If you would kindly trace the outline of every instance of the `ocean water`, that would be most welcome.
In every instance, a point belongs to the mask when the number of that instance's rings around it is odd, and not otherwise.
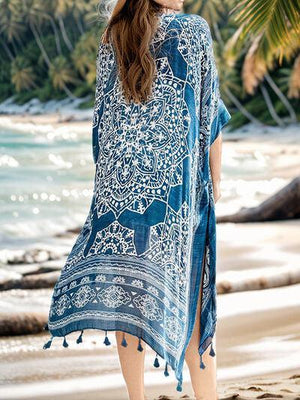
[[[19,245],[24,246],[32,244],[36,239],[40,240],[82,224],[89,208],[93,189],[93,166],[90,139],[88,135],[65,131],[59,133],[49,129],[29,131],[18,131],[1,127],[0,132],[1,145],[0,166],[1,191],[0,200],[1,213],[0,226],[0,239],[3,247]]]
[[[90,131],[77,129],[71,124],[55,129],[50,125],[22,124],[6,125],[2,123],[0,130],[0,177],[1,181],[0,204],[1,211],[0,218],[0,233],[1,249],[16,249],[34,247],[37,243],[45,243],[56,234],[65,232],[66,229],[79,227],[83,224],[89,210],[93,189],[94,169],[91,140],[92,126]],[[268,160],[259,152],[250,152],[246,154],[240,154],[230,147],[223,153],[222,180],[222,197],[216,206],[217,215],[236,211],[242,206],[247,207],[256,205],[286,183],[284,179],[275,178],[271,179],[265,179],[268,172]]]

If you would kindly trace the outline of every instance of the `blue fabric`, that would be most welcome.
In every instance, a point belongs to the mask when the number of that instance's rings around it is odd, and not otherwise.
[[[140,337],[151,346],[155,352],[167,362],[174,371],[180,388],[183,380],[182,371],[186,347],[190,339],[195,320],[196,308],[202,282],[201,337],[199,352],[200,356],[211,343],[216,327],[216,228],[212,184],[209,167],[209,148],[230,116],[220,98],[217,71],[215,65],[209,28],[204,19],[196,15],[178,14],[160,14],[158,29],[151,43],[151,50],[155,56],[157,71],[151,98],[143,104],[126,104],[118,74],[115,55],[111,44],[100,43],[97,61],[97,79],[93,123],[93,156],[95,164],[94,190],[88,215],[62,270],[54,289],[49,314],[48,326],[51,336],[64,336],[71,332],[92,329],[111,331],[118,330],[137,336],[137,350]]]
[[[230,117],[230,115],[224,103],[221,98],[219,98],[218,107],[218,112],[212,124],[210,139],[210,145],[212,145],[219,135],[219,134],[222,130],[223,126],[229,121]]]

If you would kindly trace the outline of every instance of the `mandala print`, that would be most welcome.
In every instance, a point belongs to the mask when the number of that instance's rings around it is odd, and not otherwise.
[[[140,295],[136,297],[135,297],[133,301],[136,306],[141,312],[144,316],[150,320],[156,320],[158,321],[164,318],[161,310],[158,305],[156,299],[148,294],[143,294],[145,295]]]
[[[98,232],[94,242],[92,246],[89,251],[88,256],[95,254],[136,254],[136,250],[133,241],[134,231],[127,228],[122,227],[117,221],[115,221],[106,228]]]
[[[95,298],[96,294],[94,290],[89,287],[89,286],[86,285],[81,287],[80,288],[77,292],[75,292],[72,298],[72,303],[78,308],[84,307],[86,304],[90,302]]]
[[[125,305],[131,301],[131,296],[120,286],[110,286],[102,290],[98,295],[99,300],[104,303],[106,307],[114,308],[119,307],[122,305]]]
[[[221,110],[216,67],[213,55],[212,38],[207,24],[199,15],[173,15],[161,17],[159,27],[149,48],[153,51],[157,69],[149,100],[140,104],[125,101],[112,44],[100,44],[97,59],[97,78],[93,119],[93,154],[95,166],[94,190],[89,214],[68,257],[59,279],[54,288],[48,324],[51,335],[61,337],[73,331],[93,328],[103,330],[122,330],[142,338],[159,354],[163,354],[165,359],[175,372],[178,382],[182,384],[183,355],[189,339],[191,316],[190,312],[195,309],[196,293],[202,275],[203,279],[200,353],[207,346],[214,334],[216,317],[215,256],[215,215],[211,210],[214,206],[209,163],[208,146],[213,135],[211,129],[217,125],[219,130],[229,118],[225,106]],[[204,250],[206,257],[203,276],[198,254]],[[220,120],[215,120],[220,112]]]
[[[96,198],[98,217],[112,210],[117,218],[126,208],[143,214],[154,199],[166,200],[170,186],[181,183],[182,176],[181,163],[188,153],[187,149],[186,134],[190,120],[190,115],[182,94],[184,90],[184,83],[173,76],[167,60],[163,60],[166,67],[162,72],[161,68],[154,89],[154,98],[142,105],[137,104],[130,106],[122,101],[121,86],[117,79],[114,87],[103,99],[101,119],[98,126],[99,154],[96,169]]]

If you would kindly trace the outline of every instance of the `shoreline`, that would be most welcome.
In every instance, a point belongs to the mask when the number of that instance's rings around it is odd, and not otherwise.
[[[218,296],[218,320],[216,342],[219,387],[228,395],[233,384],[242,397],[246,388],[257,384],[258,379],[272,379],[299,373],[300,348],[299,344],[300,320],[300,283],[292,288],[268,289],[257,292],[240,292]],[[41,348],[49,337],[48,333],[43,334],[0,338],[1,359],[0,372],[1,379],[0,398],[11,399],[50,399],[56,392],[62,400],[76,399],[91,400],[101,397],[106,400],[126,400],[125,387],[120,370],[114,334],[110,335],[111,346],[107,347],[103,344],[104,332],[96,330],[87,330],[83,336],[83,343],[76,344],[77,332],[72,332],[68,338],[69,347],[65,349],[62,345],[62,338],[54,338],[51,348],[46,351]],[[163,374],[164,362],[158,370],[154,369],[153,364],[154,353],[149,346],[145,346],[146,350],[145,369],[145,381],[150,400],[162,393],[179,398],[179,393],[176,392],[176,379],[172,370],[168,379]],[[183,394],[192,395],[187,366],[185,364],[184,375]],[[238,390],[242,382],[248,382],[242,391]],[[290,297],[289,302],[285,301],[288,293]],[[284,314],[284,324],[281,322]],[[6,398],[5,393],[10,393]]]

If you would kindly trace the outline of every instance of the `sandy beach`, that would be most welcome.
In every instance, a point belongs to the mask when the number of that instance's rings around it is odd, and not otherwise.
[[[218,390],[220,399],[300,399],[300,284],[218,295],[217,361],[218,369]],[[31,335],[0,337],[0,400],[34,399],[87,400],[99,399],[112,400],[126,400],[127,396],[119,365],[116,346],[112,335],[112,346],[106,348],[103,343],[103,332],[88,331],[84,336],[82,344],[76,345],[77,332],[70,335],[68,349],[62,348],[62,340],[56,338],[48,351],[41,349],[49,335],[45,333]],[[217,216],[236,212],[241,206],[248,207],[255,206],[300,174],[299,125],[291,126],[282,133],[282,128],[270,128],[257,132],[255,127],[249,126],[233,133],[224,132],[222,197],[216,205]],[[267,279],[269,275],[282,274],[287,270],[300,271],[300,227],[299,220],[243,224],[226,223],[217,225],[218,251],[218,281],[248,279],[259,274]],[[46,137],[51,141],[61,138],[75,138],[79,135],[85,135],[88,141],[91,133],[90,111],[85,111],[74,120],[71,113],[60,112],[40,115],[0,115],[0,127]],[[186,399],[193,398],[188,371],[185,366],[183,389],[182,393],[176,392],[176,381],[172,372],[167,379],[163,374],[163,366],[158,369],[152,367],[154,353],[147,347],[145,370],[147,400]],[[47,313],[52,289],[35,289],[29,290],[13,289],[0,292],[0,313],[27,312]],[[61,255],[55,263],[62,264],[67,250],[76,236],[63,233],[61,237],[32,239],[29,246],[50,247]],[[17,272],[30,266],[25,264],[3,264],[0,268]],[[238,180],[230,174],[238,168]],[[12,245],[9,251],[13,253],[15,249]]]
[[[258,291],[235,293],[219,296],[218,300],[219,316],[217,335],[217,357],[219,390],[220,398],[226,398],[236,393],[242,398],[257,398],[265,393],[273,393],[268,398],[296,399],[300,394],[300,378],[288,379],[299,372],[300,347],[299,342],[300,320],[300,284],[295,286]],[[1,358],[0,374],[1,378],[0,399],[51,399],[58,395],[60,399],[89,399],[126,400],[126,392],[119,367],[116,346],[113,335],[109,336],[113,345],[107,348],[103,343],[103,333],[91,331],[85,333],[81,346],[76,344],[77,332],[68,336],[69,348],[64,349],[59,338],[55,339],[50,350],[45,351],[40,349],[47,338],[45,334],[0,338]],[[147,345],[145,369],[146,392],[150,399],[156,399],[163,394],[177,400],[184,395],[193,397],[187,367],[184,371],[185,380],[182,393],[175,392],[176,382],[172,374],[167,378],[163,376],[163,366],[156,370],[152,365],[154,354]],[[47,299],[50,290],[44,290],[42,298]],[[281,301],[289,295],[289,302]]]

